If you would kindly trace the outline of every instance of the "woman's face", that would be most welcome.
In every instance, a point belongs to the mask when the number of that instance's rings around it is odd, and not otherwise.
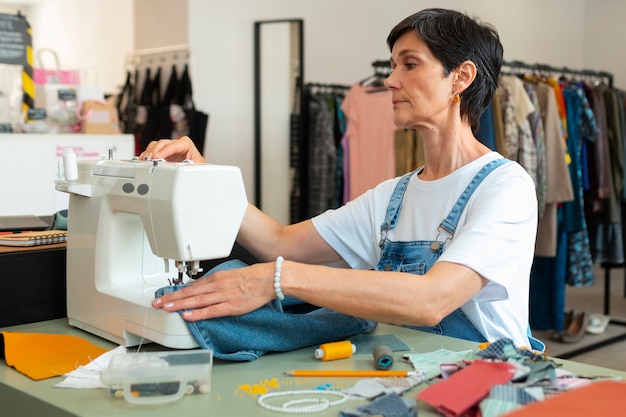
[[[453,108],[452,101],[455,94],[453,83],[454,76],[445,77],[442,63],[431,53],[427,45],[413,32],[407,32],[396,41],[393,47],[391,55],[392,73],[385,81],[385,86],[392,91],[392,98],[394,113],[394,122],[398,128],[410,128],[425,127],[434,128],[448,123]],[[459,115],[457,107],[455,114]]]

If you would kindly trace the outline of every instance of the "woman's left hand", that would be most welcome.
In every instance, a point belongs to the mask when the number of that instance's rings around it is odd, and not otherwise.
[[[247,267],[218,271],[208,276],[199,279],[184,288],[156,299],[152,303],[152,307],[171,312],[183,310],[189,310],[182,313],[182,317],[188,321],[194,321],[219,317],[242,315],[255,310],[261,307],[276,298],[273,285],[273,279],[275,267],[274,262],[255,264]]]

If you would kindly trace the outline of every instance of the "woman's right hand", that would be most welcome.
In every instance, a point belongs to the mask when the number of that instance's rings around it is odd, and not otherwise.
[[[207,162],[193,142],[188,136],[184,136],[176,140],[168,139],[163,139],[150,142],[144,151],[139,156],[139,160],[150,159],[164,159],[171,162],[181,162],[185,160],[190,160],[196,163],[205,163]]]

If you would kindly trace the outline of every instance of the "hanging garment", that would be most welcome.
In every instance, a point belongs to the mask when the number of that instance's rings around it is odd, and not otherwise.
[[[556,242],[554,256],[547,257],[541,256],[535,256],[531,271],[530,286],[530,327],[535,330],[552,330],[559,332],[563,330],[564,326],[565,298],[565,288],[567,261],[567,233],[563,219],[562,210],[554,206],[556,228],[555,232]]]
[[[511,93],[501,96],[507,100],[502,105],[505,110],[504,126],[505,140],[508,152],[504,156],[517,162],[524,167],[536,184],[536,170],[537,160],[536,147],[533,138],[528,117],[535,109],[524,88],[523,83],[519,78],[507,75],[502,75],[499,81],[499,88],[505,87],[506,91]]]
[[[349,194],[345,196],[348,201],[380,183],[395,176],[395,158],[392,144],[396,127],[393,122],[393,108],[391,104],[391,90],[379,90],[375,92],[368,92],[367,88],[359,84],[354,84],[348,92],[342,105],[347,121],[346,137],[349,142],[348,163],[348,170]]]
[[[604,102],[593,87],[587,83],[583,83],[583,89],[595,116],[598,129],[598,134],[597,138],[593,143],[593,147],[589,148],[591,179],[591,192],[587,199],[588,215],[597,214],[601,212],[606,200],[610,197],[611,189],[611,178],[610,167],[607,163],[609,160],[606,121],[604,106]]]
[[[201,153],[203,152],[207,131],[209,119],[209,114],[196,108],[193,96],[193,91],[191,78],[187,64],[185,64],[180,82],[181,84],[179,102],[186,119],[187,133]],[[184,132],[179,128],[178,134]],[[171,119],[175,124],[178,120]]]
[[[351,87],[337,84],[328,84],[308,83],[304,92],[302,111],[305,115],[304,119],[305,127],[302,133],[305,137],[299,138],[300,130],[292,128],[290,151],[291,157],[291,168],[293,175],[293,187],[291,193],[291,215],[292,223],[310,218],[326,210],[339,207],[343,201],[344,189],[344,150],[341,142],[346,129],[345,117],[341,108],[345,94]],[[297,119],[299,124],[299,116],[294,114],[292,118],[292,124]],[[306,175],[301,174],[301,170],[306,170]]]
[[[620,118],[619,101],[617,94],[613,89],[603,86],[598,87],[603,95],[605,104],[607,127],[607,136],[609,144],[609,148],[612,183],[612,198],[610,222],[621,223],[620,206],[622,198],[622,192],[624,185],[624,147],[621,122]]]
[[[139,104],[137,112],[137,122],[138,130],[135,134],[138,152],[143,151],[150,142],[158,138],[157,132],[158,126],[158,110],[161,100],[161,67],[156,69],[156,74],[151,79],[151,69],[146,67],[144,84],[142,90]]]
[[[618,264],[624,262],[623,241],[621,229],[621,179],[615,184],[616,177],[612,165],[614,163],[619,170],[618,159],[622,155],[614,155],[620,149],[615,142],[617,138],[613,137],[614,128],[610,128],[608,111],[604,93],[604,87],[587,88],[585,92],[594,111],[600,132],[594,148],[594,155],[591,160],[596,166],[596,170],[601,169],[605,175],[598,178],[598,189],[588,194],[590,208],[587,212],[588,226],[591,244],[592,255],[595,262],[603,263],[604,262]],[[604,181],[608,189],[599,189],[600,181]],[[603,198],[599,198],[601,194]]]
[[[555,257],[557,252],[557,205],[567,201],[572,201],[574,197],[571,178],[567,162],[567,150],[564,146],[562,124],[558,108],[558,103],[553,88],[544,82],[536,82],[535,89],[542,117],[546,149],[546,202],[544,215],[539,219],[535,255],[545,257]]]
[[[308,176],[308,218],[317,215],[330,208],[334,208],[336,192],[336,178],[337,154],[333,129],[333,122],[331,113],[326,102],[319,97],[310,96],[308,101],[309,113]]]
[[[188,67],[186,64],[179,79],[174,66],[167,84],[166,92],[161,96],[160,89],[160,76],[161,68],[157,68],[157,74],[147,88],[158,91],[149,91],[146,97],[152,97],[148,101],[146,122],[141,133],[140,145],[144,150],[151,141],[162,139],[177,139],[183,136],[189,136],[199,151],[203,152],[208,120],[208,114],[196,109],[194,104],[192,86]]]
[[[621,131],[621,135],[624,140],[626,140],[626,113],[624,108],[625,104],[625,95],[623,91],[615,90],[617,96],[617,100],[618,116],[620,121]],[[621,195],[622,202],[626,202],[626,167],[623,172],[624,176],[622,183],[623,183]],[[622,146],[622,157],[626,164],[626,146]],[[621,220],[624,220],[623,216]]]
[[[344,199],[344,185],[345,181],[344,174],[344,164],[345,158],[344,153],[344,149],[342,145],[342,140],[346,130],[346,120],[345,115],[341,107],[345,96],[342,92],[341,94],[334,97],[335,103],[334,110],[335,121],[334,126],[334,132],[337,157],[336,180],[337,181],[335,189],[336,194],[333,207],[340,207]]]
[[[537,193],[538,207],[538,214],[539,218],[543,217],[545,211],[547,188],[547,170],[546,161],[545,134],[537,95],[534,84],[530,82],[524,82],[524,87],[535,110],[528,115],[528,119],[531,133],[535,143],[537,159],[536,162],[536,176],[535,181]]]
[[[150,138],[145,138],[149,141],[151,140],[168,139],[176,139],[182,136],[188,135],[187,121],[180,105],[181,101],[182,79],[178,78],[176,66],[172,65],[165,92],[163,94],[160,101],[150,110],[155,116],[150,120],[154,124],[151,130],[154,136]]]
[[[305,187],[301,171],[303,169],[301,161],[302,156],[302,152],[301,148],[304,140],[301,130],[302,119],[301,115],[294,112],[290,116],[290,134],[289,139],[290,163],[289,167],[292,174],[292,179],[290,193],[290,223],[293,224],[306,219],[306,212],[307,210],[305,206],[303,188]]]
[[[570,175],[574,192],[574,201],[563,203],[563,211],[568,242],[567,274],[565,279],[569,284],[578,286],[583,285],[593,285],[594,279],[593,266],[586,223],[584,215],[582,180],[582,172],[580,168],[581,157],[580,150],[583,139],[581,132],[581,127],[583,123],[583,116],[582,107],[576,85],[571,85],[563,89],[568,119],[568,133],[567,137],[568,151],[571,157],[570,170]]]
[[[424,164],[424,156],[423,141],[420,140],[417,130],[411,129],[397,129],[394,135],[394,148],[395,156],[396,176],[400,176],[412,171]]]
[[[120,128],[121,132],[128,134],[134,134],[137,128],[137,123],[136,119],[137,115],[137,89],[135,83],[137,79],[137,74],[133,75],[132,71],[127,71],[125,82],[121,90],[116,99],[116,108],[119,116]]]
[[[475,133],[476,138],[482,143],[493,151],[496,151],[496,140],[494,122],[493,105],[491,102],[484,111],[480,119],[479,125]]]
[[[504,116],[501,103],[507,100],[501,96],[504,94],[509,94],[511,93],[504,88],[496,88],[493,99],[491,103],[492,111],[496,151],[501,154],[507,153],[506,145],[504,135]]]

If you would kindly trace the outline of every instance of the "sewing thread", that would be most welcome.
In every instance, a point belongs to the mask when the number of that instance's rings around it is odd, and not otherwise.
[[[393,364],[394,360],[394,355],[392,349],[385,345],[379,345],[373,352],[373,356],[376,369],[383,370],[387,370],[391,368]]]
[[[315,350],[315,357],[323,361],[328,361],[347,358],[351,357],[356,350],[356,346],[347,340],[347,341],[329,343],[321,344],[319,348]]]

